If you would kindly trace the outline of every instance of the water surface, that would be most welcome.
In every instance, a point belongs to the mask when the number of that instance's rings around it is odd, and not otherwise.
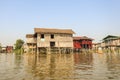
[[[65,54],[47,54],[49,55],[42,54],[36,58],[34,54],[26,54],[22,55],[10,54],[0,53],[0,80],[120,80],[120,54],[116,53],[106,53],[102,54],[92,53],[83,53]]]

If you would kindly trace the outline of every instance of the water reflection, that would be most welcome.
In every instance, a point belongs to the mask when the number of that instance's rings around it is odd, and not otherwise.
[[[75,64],[84,64],[91,65],[93,60],[93,58],[92,53],[77,53],[75,54],[74,55],[74,60]]]
[[[21,71],[23,71],[22,66],[24,66],[20,63],[24,63],[20,60],[24,60],[20,58],[22,57],[20,55],[19,57],[14,54],[8,54],[2,53],[4,54],[0,54],[0,80],[18,80],[16,79],[21,80],[24,75],[24,73]],[[21,75],[22,73],[23,75]]]
[[[52,54],[50,55],[40,55],[40,57],[37,57],[37,61],[36,59],[35,61],[36,58],[33,57],[32,58],[30,57],[28,57],[28,65],[31,66],[31,69],[27,70],[35,75],[33,76],[35,77],[39,77],[39,79],[52,79],[56,80],[61,79],[65,79],[66,77],[66,79],[70,76],[71,76],[73,72],[72,73],[74,65],[73,62],[74,64],[73,58],[73,54]],[[31,60],[34,62],[32,63],[31,64]],[[33,61],[32,59],[35,59]],[[32,65],[35,64],[37,65]]]
[[[106,53],[102,54],[92,53],[75,53],[73,54],[47,54],[49,55],[41,54],[40,56],[36,56],[33,54],[16,55],[14,54],[0,54],[0,80],[120,80],[120,54],[116,53]]]
[[[106,60],[107,64],[107,68],[109,72],[109,75],[112,74],[112,78],[111,76],[108,78],[112,79],[110,78],[114,79],[118,80],[117,79],[119,80],[120,78],[120,76],[117,75],[120,75],[120,54],[116,53],[113,54],[106,54],[106,58],[107,56]]]
[[[74,69],[75,69],[74,72],[75,75],[74,78],[80,80],[78,79],[85,80],[90,80],[90,78],[89,77],[93,74],[91,74],[93,70],[93,54],[91,53],[78,53],[74,54],[74,64],[75,62]]]

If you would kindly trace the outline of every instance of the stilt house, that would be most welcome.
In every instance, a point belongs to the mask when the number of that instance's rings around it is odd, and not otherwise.
[[[65,49],[71,49],[69,50],[73,49],[73,36],[74,32],[70,29],[56,29],[42,28],[34,28],[34,34],[28,34],[26,35],[27,41],[27,43],[30,49],[31,47],[31,50],[34,49],[33,51],[41,52],[40,51],[42,50],[47,51],[53,48],[56,49],[60,50]]]

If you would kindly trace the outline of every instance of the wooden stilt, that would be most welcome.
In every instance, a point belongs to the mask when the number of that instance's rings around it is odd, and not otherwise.
[[[59,46],[58,50],[59,48],[58,52],[59,50],[59,53],[61,53],[60,48]]]
[[[33,43],[32,45],[32,55],[33,53]]]

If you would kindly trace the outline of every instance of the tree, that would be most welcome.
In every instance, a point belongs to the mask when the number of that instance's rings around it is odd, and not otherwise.
[[[15,48],[15,53],[21,53],[23,51],[22,47],[24,43],[24,41],[20,39],[18,39],[17,41],[16,39]]]
[[[1,43],[0,42],[0,47],[2,47]]]
[[[2,50],[2,46],[0,42],[0,53]]]

